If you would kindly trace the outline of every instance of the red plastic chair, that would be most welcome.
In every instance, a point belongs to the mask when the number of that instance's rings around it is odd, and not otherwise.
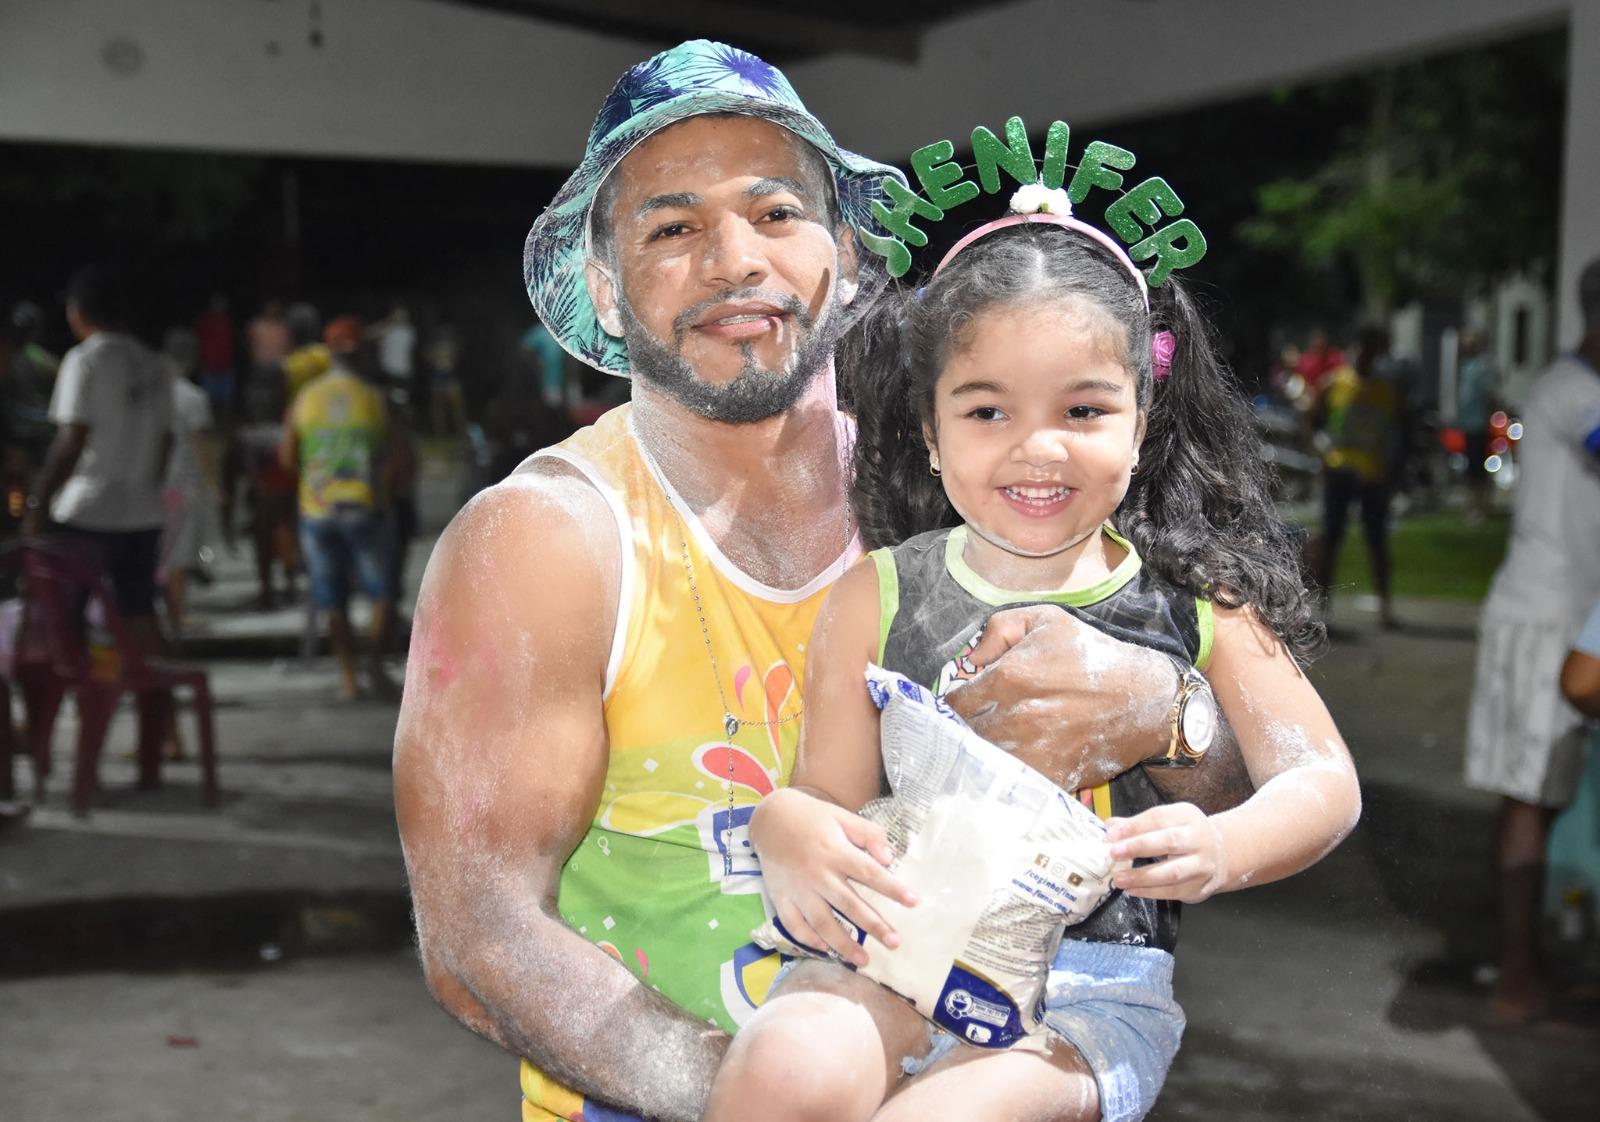
[[[218,803],[212,700],[207,673],[200,667],[142,655],[117,607],[112,588],[97,558],[71,544],[38,539],[14,547],[25,584],[23,621],[16,641],[9,676],[21,686],[28,715],[28,739],[35,770],[36,789],[41,795],[50,767],[50,746],[55,719],[68,689],[76,695],[80,724],[71,804],[75,814],[88,814],[98,782],[98,767],[109,725],[122,695],[128,691],[145,701],[140,707],[138,766],[140,788],[159,787],[162,740],[171,712],[175,687],[191,688],[198,727],[203,799],[211,807]],[[115,645],[111,657],[95,658],[83,631],[83,605],[96,603]]]

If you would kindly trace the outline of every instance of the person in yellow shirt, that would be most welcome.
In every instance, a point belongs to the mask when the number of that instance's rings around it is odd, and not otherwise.
[[[386,649],[394,595],[384,512],[388,499],[387,477],[391,436],[383,395],[356,372],[356,356],[363,336],[361,321],[346,315],[330,322],[324,335],[332,364],[327,372],[309,382],[294,399],[287,418],[282,456],[285,466],[299,473],[300,539],[314,607],[328,614],[330,639],[341,673],[340,696],[347,699],[358,696],[355,649],[347,612],[349,591],[355,580],[373,603],[367,668],[374,692],[389,691],[381,660]]]
[[[1317,413],[1324,449],[1324,492],[1323,537],[1319,580],[1326,602],[1331,604],[1337,560],[1351,503],[1359,503],[1362,528],[1369,553],[1372,577],[1380,602],[1380,621],[1386,629],[1398,625],[1393,611],[1388,526],[1390,502],[1404,444],[1402,400],[1395,384],[1378,370],[1388,353],[1388,338],[1379,328],[1363,331],[1354,366],[1342,366],[1330,378],[1318,402]]]

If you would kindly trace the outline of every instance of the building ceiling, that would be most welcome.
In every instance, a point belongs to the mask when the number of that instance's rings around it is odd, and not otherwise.
[[[729,40],[780,63],[839,51],[887,59],[915,60],[921,31],[946,19],[1011,2],[1007,0],[809,0],[794,8],[736,0],[439,0],[664,45],[685,39],[702,37]]]

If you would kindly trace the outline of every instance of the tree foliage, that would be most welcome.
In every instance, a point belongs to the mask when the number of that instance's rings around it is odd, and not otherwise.
[[[1381,312],[1422,294],[1453,292],[1521,268],[1542,268],[1552,259],[1558,225],[1555,203],[1563,139],[1566,37],[1552,33],[1486,48],[1391,65],[1380,70],[1280,96],[1352,106],[1354,123],[1332,135],[1325,160],[1307,174],[1270,181],[1257,189],[1257,214],[1240,224],[1240,236],[1254,245],[1294,257],[1311,269],[1347,266],[1357,273],[1368,312]]]

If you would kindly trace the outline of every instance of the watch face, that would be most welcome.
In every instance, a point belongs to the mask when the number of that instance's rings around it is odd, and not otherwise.
[[[1209,749],[1216,730],[1217,718],[1215,697],[1209,689],[1201,689],[1191,694],[1184,702],[1180,719],[1180,729],[1182,741],[1192,755],[1200,755]]]

